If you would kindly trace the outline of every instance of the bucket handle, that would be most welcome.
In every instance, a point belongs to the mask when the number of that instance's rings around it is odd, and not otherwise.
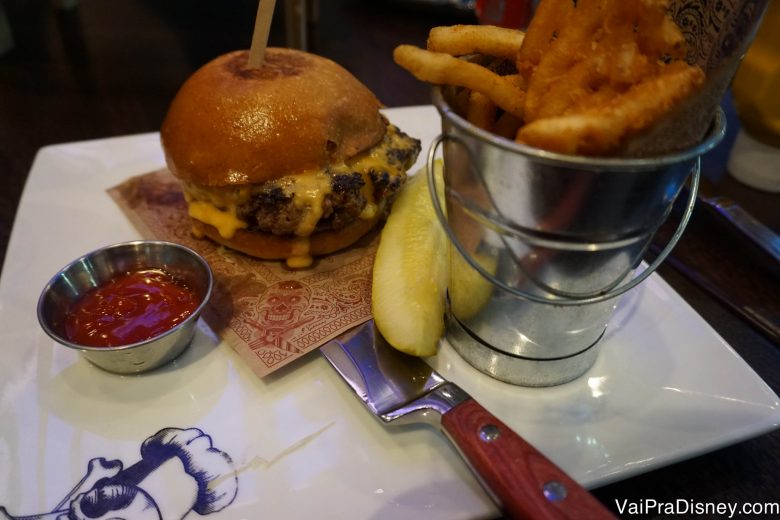
[[[600,295],[586,298],[574,298],[550,299],[529,293],[510,286],[497,278],[474,260],[450,228],[441,203],[439,199],[434,171],[434,166],[436,154],[440,145],[452,136],[444,134],[439,134],[430,145],[426,165],[426,172],[430,194],[437,217],[449,239],[469,265],[490,282],[507,292],[522,299],[537,303],[570,306],[600,303],[621,295],[637,286],[653,273],[671,252],[681,237],[690,219],[695,205],[699,184],[701,167],[700,156],[696,157],[695,163],[690,174],[690,183],[688,200],[684,212],[676,230],[669,240],[667,244],[652,262],[640,273],[626,283],[618,286]]]

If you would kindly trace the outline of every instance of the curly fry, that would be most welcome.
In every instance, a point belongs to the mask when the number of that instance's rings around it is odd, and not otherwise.
[[[523,118],[523,108],[525,93],[512,82],[505,79],[482,66],[462,60],[446,54],[433,52],[409,45],[399,45],[394,51],[393,56],[396,63],[411,73],[420,80],[435,84],[451,85],[465,87],[483,94],[493,101],[497,106],[519,118]]]
[[[704,83],[704,72],[699,68],[690,66],[683,62],[676,62],[665,67],[661,74],[638,83],[625,92],[599,106],[567,115],[539,119],[522,127],[517,133],[517,141],[523,143],[556,152],[571,154],[604,155],[612,152],[620,146],[626,138],[644,129],[667,113],[683,99],[690,95]]]
[[[491,131],[496,117],[497,107],[488,97],[481,93],[476,91],[470,91],[469,100],[465,118],[471,123],[487,131]]]
[[[522,31],[487,25],[456,25],[431,28],[427,42],[427,49],[436,52],[441,52],[457,56],[461,56],[473,54],[481,54],[514,60],[522,45],[525,35]]]

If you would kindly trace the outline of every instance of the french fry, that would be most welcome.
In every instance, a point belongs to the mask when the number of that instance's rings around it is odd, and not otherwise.
[[[394,51],[393,56],[396,63],[411,73],[419,80],[441,85],[451,85],[465,87],[483,94],[495,103],[500,108],[522,119],[525,93],[511,82],[479,65],[465,61],[443,53],[437,53],[409,45],[399,45]]]
[[[487,131],[492,131],[496,117],[497,109],[496,105],[486,96],[480,92],[475,91],[471,91],[469,96],[468,105],[466,113],[466,119],[471,123]]]
[[[679,29],[666,13],[668,0],[649,2],[626,2],[622,0],[582,0],[567,8],[567,17],[554,41],[550,42],[535,68],[528,84],[525,113],[527,123],[542,118],[579,113],[606,99],[625,92],[638,83],[661,74],[666,66],[664,62],[681,55],[683,38]],[[558,0],[545,0],[546,10],[556,5]],[[525,41],[534,41],[533,28],[529,28],[529,38]]]
[[[631,149],[630,137],[639,135],[663,119],[703,84],[703,71],[685,62],[686,43],[680,29],[667,13],[670,0],[541,0],[526,33],[497,27],[461,25],[434,28],[430,32],[426,50],[406,45],[399,46],[394,53],[394,61],[420,79],[429,83],[462,87],[451,101],[453,107],[475,125],[501,136],[536,147],[568,154],[607,155]]]
[[[665,67],[660,74],[636,84],[628,90],[602,105],[574,114],[539,119],[522,127],[517,133],[517,141],[548,150],[569,154],[602,155],[612,152],[630,135],[641,130],[661,117],[684,98],[690,95],[704,83],[704,72],[699,68],[690,66],[683,62],[675,62]]]
[[[574,65],[566,72],[564,81],[553,81],[547,84],[536,83],[533,89],[529,89],[526,105],[526,121],[531,122],[542,117],[553,117],[588,108],[598,104],[600,99],[608,99],[621,93],[643,78],[652,75],[655,65],[650,63],[645,56],[639,54],[636,46],[628,43],[613,52],[609,49],[599,49]],[[623,67],[616,67],[614,62],[622,57]]]
[[[569,14],[573,11],[574,7],[572,0],[544,0],[539,3],[530,23],[522,46],[516,57],[516,64],[518,70],[528,82],[534,70],[551,44],[559,35],[563,26],[567,23]]]
[[[427,49],[436,52],[441,52],[457,56],[462,56],[474,54],[482,54],[502,58],[514,60],[521,48],[525,35],[523,31],[487,25],[456,25],[431,28],[427,42]]]
[[[524,77],[520,74],[511,74],[503,76],[506,80],[510,82],[520,89],[524,91],[528,88]]]
[[[540,117],[546,103],[550,100],[546,94],[553,84],[560,81],[569,84],[567,73],[580,61],[586,58],[592,50],[589,45],[595,37],[603,21],[603,10],[608,2],[623,0],[582,0],[572,7],[560,7],[564,14],[561,20],[552,20],[558,22],[556,38],[541,49],[543,53],[528,80],[527,97],[525,107],[527,120],[532,121]],[[549,3],[548,8],[558,6],[561,0],[547,0],[541,4]],[[550,115],[550,111],[546,110],[544,115]],[[550,17],[555,18],[553,12]]]
[[[507,112],[503,112],[496,121],[493,127],[493,132],[498,135],[507,139],[512,140],[515,138],[518,130],[522,123],[520,119]]]
[[[469,99],[471,94],[471,90],[466,88],[462,88],[457,91],[452,102],[453,107],[458,114],[466,114],[468,110],[469,104]]]

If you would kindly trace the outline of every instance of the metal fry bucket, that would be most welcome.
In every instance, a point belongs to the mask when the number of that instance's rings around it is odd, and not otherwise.
[[[661,157],[633,159],[595,158],[557,154],[514,143],[474,126],[454,112],[447,100],[454,96],[454,88],[434,88],[433,101],[442,118],[443,133],[432,143],[428,158],[428,177],[433,195],[437,192],[433,170],[439,146],[443,148],[444,178],[444,202],[433,196],[436,212],[450,239],[451,278],[448,287],[448,340],[462,357],[482,372],[509,383],[528,386],[549,386],[567,382],[583,374],[596,360],[599,343],[620,296],[646,279],[670,252],[682,234],[694,206],[699,177],[699,156],[713,148],[723,137],[726,119],[719,109],[707,136],[696,147]],[[669,243],[652,263],[635,276],[634,270],[638,267],[656,231],[670,213],[674,201],[690,176],[690,195],[681,223]]]

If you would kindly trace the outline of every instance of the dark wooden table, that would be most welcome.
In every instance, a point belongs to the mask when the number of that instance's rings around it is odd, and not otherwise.
[[[0,262],[4,257],[19,199],[36,150],[49,144],[153,131],[158,129],[168,104],[182,81],[200,65],[226,51],[249,46],[256,7],[256,0],[82,0],[67,10],[53,0],[1,0],[12,28],[16,47],[0,56]],[[771,309],[780,299],[776,265],[772,266],[703,208],[697,208],[693,223],[670,260],[659,269],[663,277],[719,332],[775,391],[780,393],[780,343],[739,314],[740,302],[762,301]],[[399,2],[333,0],[321,3],[319,18],[310,35],[310,49],[341,63],[369,86],[388,107],[429,103],[429,89],[393,64],[390,51],[399,43],[423,44],[430,26],[473,22],[471,15],[433,8],[421,9]],[[780,501],[780,432],[776,432],[596,490],[595,495],[614,511],[616,500],[654,499],[662,502],[683,499],[705,502],[763,503]],[[736,119],[728,99],[724,101],[732,126],[724,143],[704,159],[704,172],[713,190],[730,196],[776,231],[780,231],[780,195],[771,195],[745,187],[727,176],[725,165],[734,136]],[[279,15],[273,25],[270,44],[284,45],[284,26]]]

